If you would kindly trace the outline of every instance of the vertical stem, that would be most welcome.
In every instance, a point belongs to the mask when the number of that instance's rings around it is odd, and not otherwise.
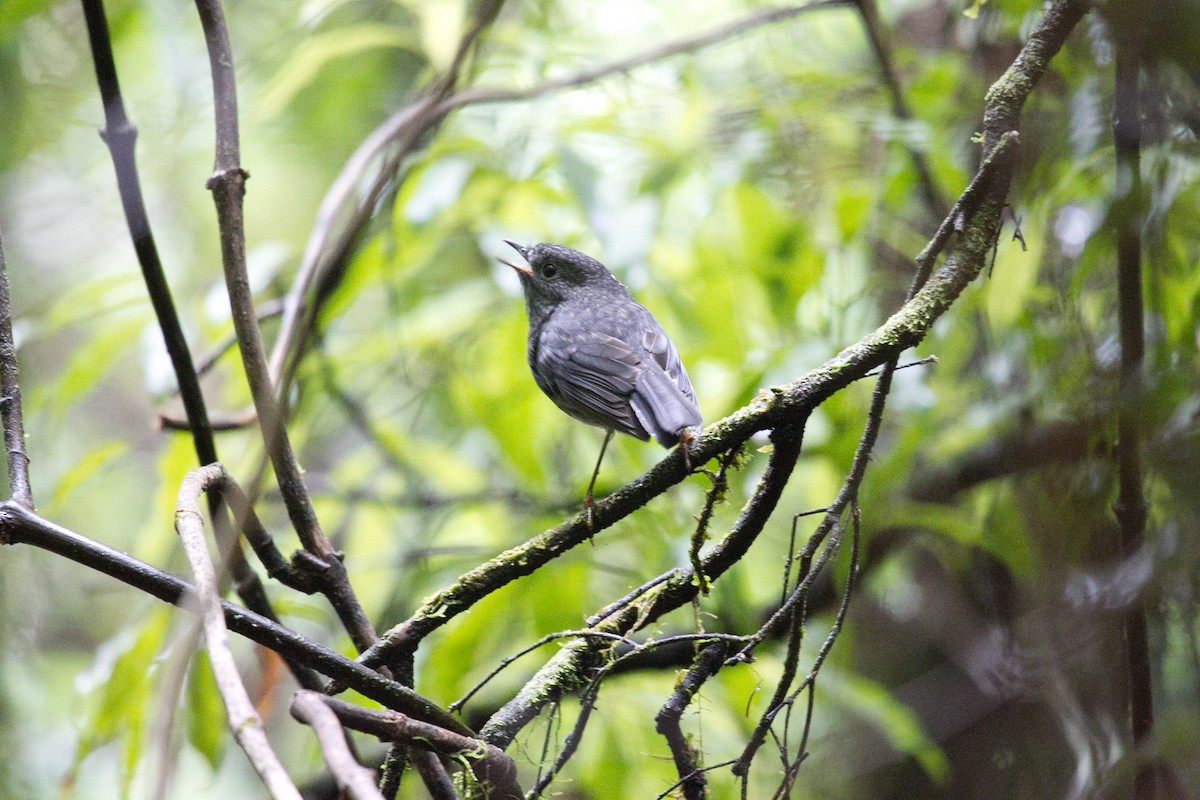
[[[216,134],[214,173],[207,183],[214,197],[219,226],[223,267],[233,320],[246,375],[265,443],[290,520],[306,550],[320,558],[324,565],[325,593],[359,651],[367,649],[376,639],[374,628],[351,589],[342,563],[321,528],[288,437],[283,411],[275,396],[246,269],[243,203],[247,174],[240,165],[237,98],[232,49],[220,0],[196,0],[208,50],[213,85]]]
[[[151,228],[141,188],[135,157],[137,130],[127,116],[121,94],[102,0],[82,0],[97,81],[104,107],[105,123],[100,133],[111,154],[127,225],[174,372],[198,458],[202,465],[216,462],[218,458],[208,415],[194,363],[176,310]]]
[[[18,366],[11,322],[11,304],[2,237],[0,237],[0,417],[2,421],[11,496],[14,501],[33,511],[34,507],[28,473],[29,459],[25,452],[23,422],[18,376]]]
[[[196,0],[212,65],[216,132],[216,151],[213,175],[208,183],[216,204],[220,230],[222,257],[232,316],[247,378],[263,435],[290,518],[307,549],[316,554],[329,555],[333,549],[322,532],[305,490],[268,374],[263,343],[253,305],[253,298],[246,269],[243,203],[247,175],[240,165],[237,96],[228,32],[219,0]]]
[[[1119,524],[1120,550],[1123,558],[1133,558],[1143,547],[1148,507],[1143,490],[1143,469],[1140,452],[1144,347],[1140,227],[1142,215],[1140,168],[1140,134],[1138,76],[1138,59],[1129,47],[1118,43],[1115,68],[1113,130],[1116,159],[1115,195],[1113,209],[1116,232],[1118,283],[1118,306],[1121,352],[1119,387],[1117,460],[1118,472],[1118,495],[1113,508]],[[1124,622],[1128,675],[1129,720],[1135,753],[1148,742],[1153,726],[1151,671],[1144,599],[1137,598],[1126,611]],[[1140,800],[1158,797],[1153,765],[1139,758],[1134,783],[1134,798]]]

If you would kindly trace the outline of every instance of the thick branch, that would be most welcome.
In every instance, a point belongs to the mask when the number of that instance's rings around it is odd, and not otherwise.
[[[707,796],[705,775],[699,768],[697,754],[688,742],[682,731],[681,724],[682,715],[701,686],[721,668],[726,654],[726,644],[715,643],[704,648],[696,659],[693,665],[678,683],[675,690],[660,709],[655,718],[657,732],[666,739],[678,772],[686,800],[702,800]]]
[[[367,668],[256,613],[222,602],[227,623],[230,630],[334,679],[385,706],[466,736],[473,735],[470,729],[431,701]],[[67,558],[88,568],[117,579],[156,598],[194,613],[197,605],[194,587],[179,578],[79,534],[48,521],[15,502],[0,502],[0,544],[27,543]]]
[[[516,767],[512,759],[497,748],[475,738],[389,710],[375,711],[312,692],[301,692],[296,696],[307,695],[326,705],[346,727],[373,735],[383,741],[404,742],[440,755],[466,759],[471,765],[476,779],[486,787],[486,796],[498,800],[519,800],[524,796],[516,781]]]
[[[989,153],[1007,132],[1019,129],[1020,113],[1029,95],[1044,73],[1049,63],[1090,6],[1088,0],[1055,0],[1046,9],[1043,19],[1033,31],[1015,60],[1006,71],[990,88],[985,98],[983,134],[985,154]]]

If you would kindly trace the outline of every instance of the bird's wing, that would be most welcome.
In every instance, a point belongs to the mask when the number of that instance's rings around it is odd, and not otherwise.
[[[643,364],[641,356],[625,342],[615,337],[593,331],[568,336],[552,333],[543,336],[536,355],[537,365],[535,376],[544,390],[558,406],[572,416],[587,423],[624,432],[642,440],[648,439],[649,435],[630,407],[630,398],[636,389]]]
[[[661,327],[651,318],[653,324],[646,326],[643,338],[643,347],[683,395],[695,406],[696,400],[694,391],[676,348]],[[700,424],[698,409],[695,414],[697,420],[690,424]]]
[[[640,423],[666,448],[678,443],[680,431],[700,424],[702,420],[691,384],[675,347],[662,329],[647,312],[649,322],[645,324],[642,347],[650,356],[638,378],[630,404]]]

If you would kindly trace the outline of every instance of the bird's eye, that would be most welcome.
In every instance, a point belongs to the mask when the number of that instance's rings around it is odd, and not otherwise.
[[[552,278],[558,274],[558,268],[554,263],[549,263],[543,266],[542,271],[543,275],[548,278]]]

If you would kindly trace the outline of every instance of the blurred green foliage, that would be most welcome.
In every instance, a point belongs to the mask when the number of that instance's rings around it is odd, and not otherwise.
[[[896,119],[853,8],[826,8],[536,100],[474,105],[455,112],[406,164],[321,315],[319,338],[299,369],[290,427],[325,529],[336,539],[365,610],[385,629],[466,570],[575,512],[603,434],[566,418],[535,388],[525,363],[525,314],[515,277],[495,262],[505,239],[565,242],[603,259],[673,335],[710,422],[822,362],[882,322],[901,302],[915,255],[934,228],[909,152],[926,154],[940,193],[954,198],[974,173],[983,96],[1041,12],[1041,3],[903,1],[883,7],[915,120]],[[809,758],[799,774],[795,797],[1064,797],[1084,740],[1120,714],[1116,651],[1081,666],[1055,625],[1070,625],[1088,646],[1107,640],[1112,614],[1063,607],[1071,588],[1113,568],[1113,412],[1118,352],[1112,232],[1111,50],[1097,19],[1074,34],[1025,111],[1020,173],[1010,198],[1024,242],[1000,240],[993,264],[917,350],[939,362],[899,372],[863,495],[864,581],[817,688]],[[120,215],[80,10],[69,1],[0,4],[0,219],[13,287],[35,498],[55,522],[184,574],[170,518],[180,478],[195,462],[186,435],[158,429],[156,414],[179,415],[171,374]],[[22,547],[3,550],[0,708],[2,797],[144,798],[172,761],[171,797],[262,793],[222,730],[223,714],[188,619],[70,563]],[[262,302],[286,292],[325,191],[359,141],[448,64],[470,9],[460,0],[327,0],[291,5],[256,0],[227,4],[240,90],[250,276]],[[1197,790],[1197,460],[1200,187],[1192,84],[1168,65],[1147,74],[1145,104],[1147,395],[1143,401],[1149,481],[1156,690],[1171,706],[1154,750]],[[211,98],[202,38],[194,14],[121,0],[106,5],[153,225],[195,355],[205,355],[232,334],[206,177],[212,162]],[[444,704],[462,695],[505,657],[548,632],[578,628],[587,614],[687,558],[687,538],[709,482],[696,476],[583,547],[493,595],[431,637],[418,654],[417,690]],[[468,66],[463,86],[525,88],[674,40],[760,8],[733,0],[509,4]],[[865,381],[831,398],[809,420],[802,459],[774,519],[749,555],[716,585],[699,610],[666,617],[653,632],[754,629],[777,601],[792,514],[827,505],[841,483],[862,429],[871,386]],[[655,797],[677,779],[652,717],[674,686],[674,669],[643,669],[607,682],[581,749],[557,785],[572,797]],[[685,716],[685,728],[712,764],[738,755],[780,672],[781,647],[766,648],[755,664],[722,670]],[[1084,452],[1025,466],[1019,459],[939,500],[916,500],[908,489],[921,475],[1013,434],[1057,421],[1080,426]],[[967,654],[989,626],[1007,630],[1068,688],[1019,698],[987,696]],[[285,717],[290,683],[258,685],[272,740],[301,779],[324,769],[307,731]],[[324,603],[270,586],[284,622],[347,653],[351,647]],[[609,450],[596,492],[601,495],[636,477],[663,455],[655,446],[620,438]],[[236,349],[203,382],[215,417],[249,405]],[[511,665],[467,707],[470,715],[502,704],[560,644],[553,643]],[[529,728],[511,752],[532,777],[547,733],[563,736],[579,710],[573,700]],[[843,556],[834,580],[813,598],[802,670],[827,631],[847,574]],[[254,429],[220,434],[220,456],[239,479],[255,475],[262,457]],[[753,489],[766,458],[754,451],[711,527],[726,530]],[[1105,798],[1125,779],[1130,755],[1118,746],[1093,765],[1088,785]],[[264,517],[283,549],[295,547],[279,500],[268,490]],[[750,797],[768,796],[780,777],[766,750],[751,775]],[[737,796],[727,770],[709,775],[714,798]],[[257,675],[254,649],[238,641],[247,674]],[[952,692],[968,677],[978,709]]]

